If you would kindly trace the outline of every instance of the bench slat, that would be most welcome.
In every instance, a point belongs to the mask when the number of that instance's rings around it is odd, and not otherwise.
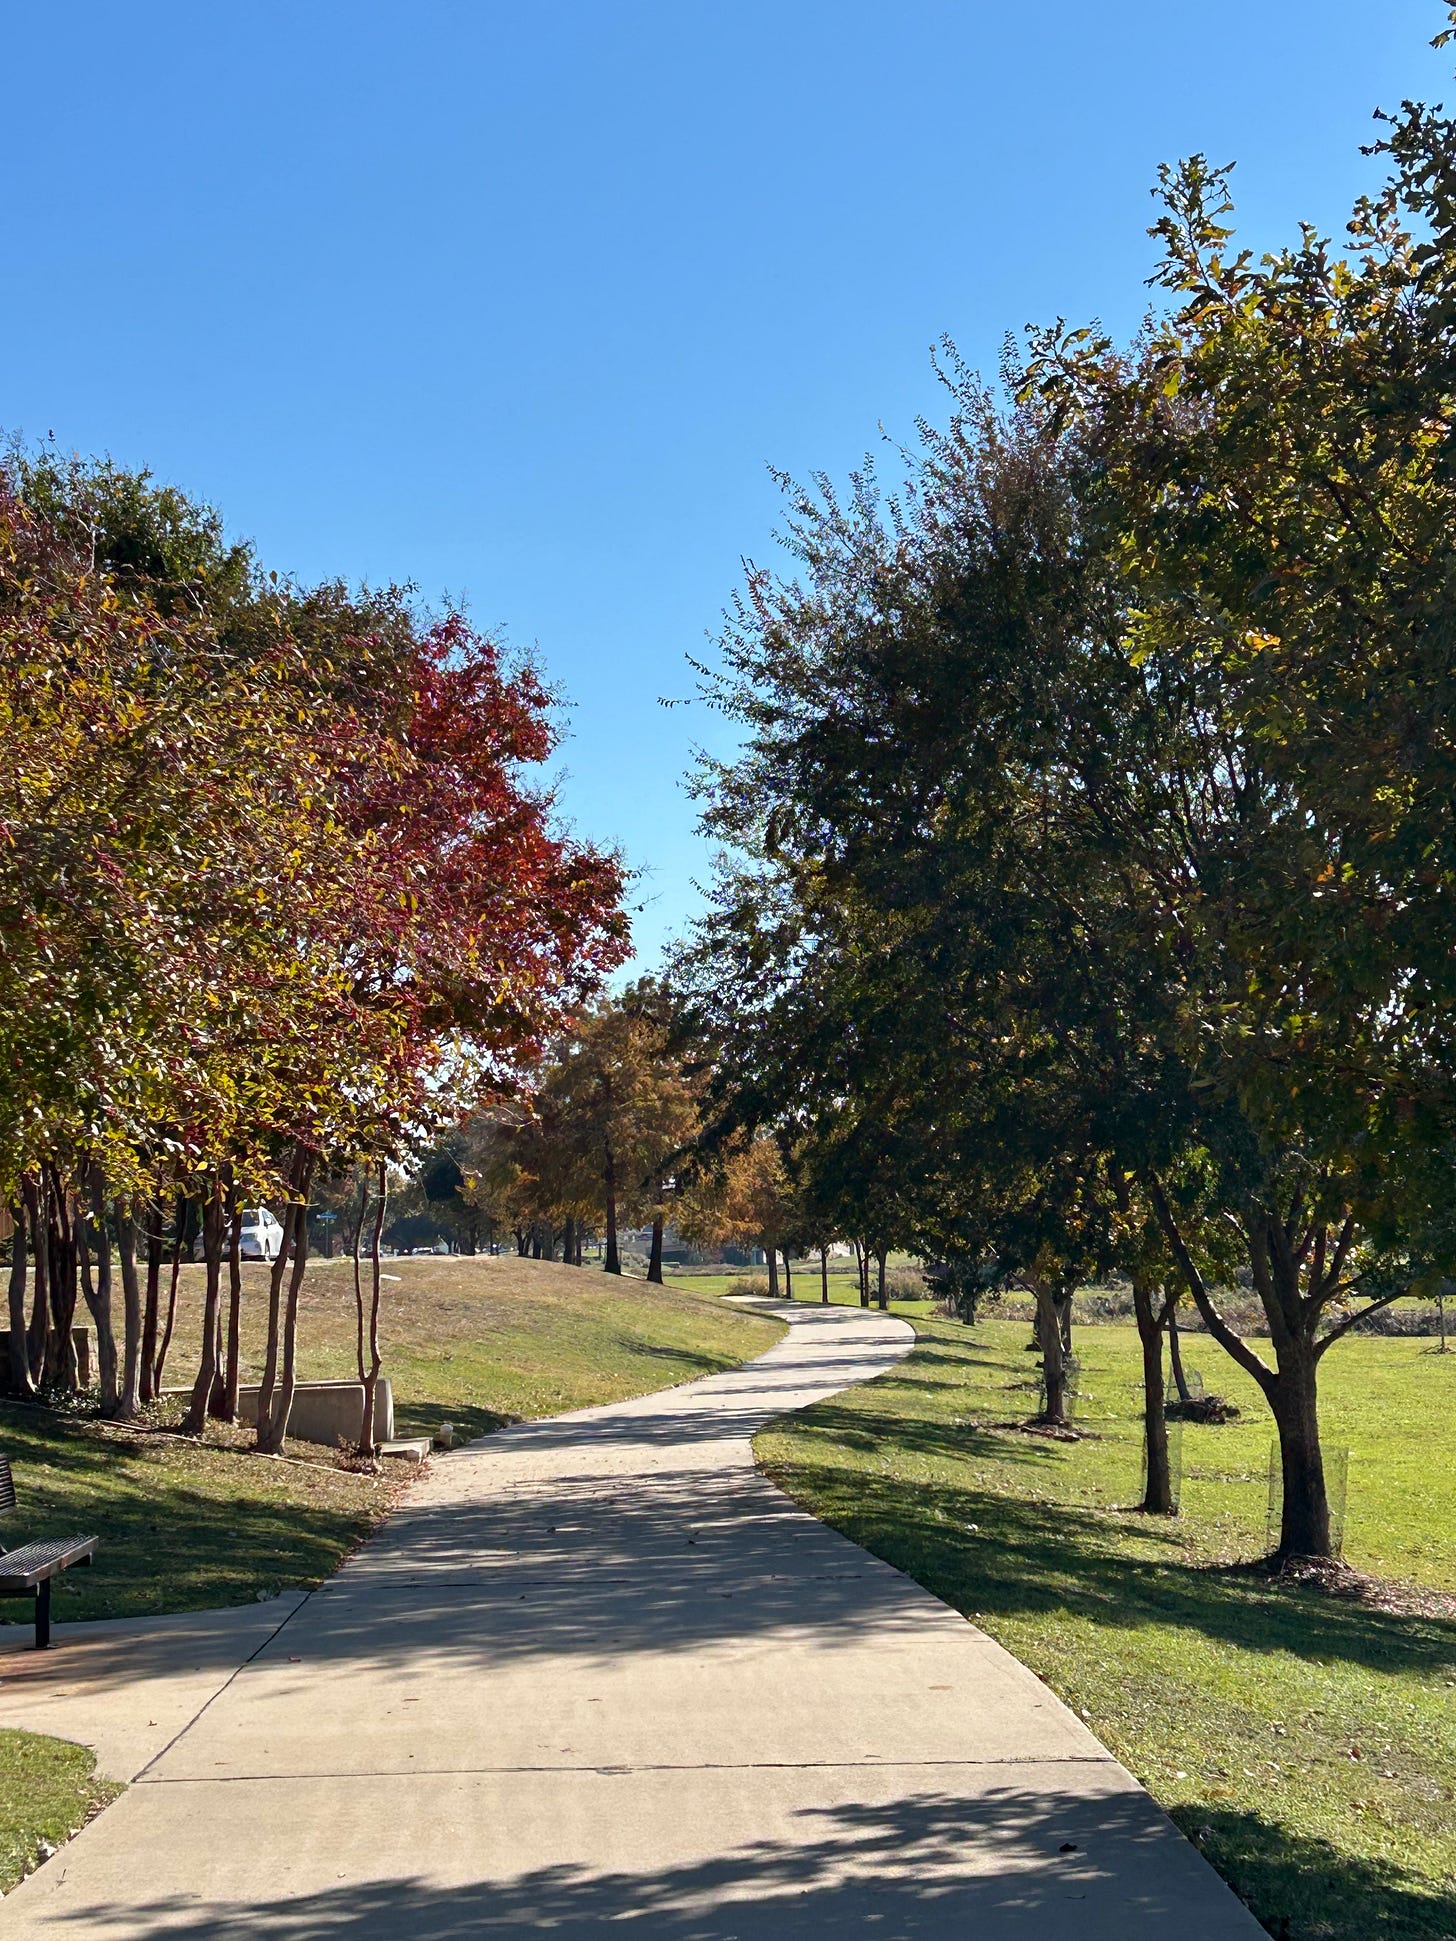
[[[34,1591],[38,1584],[73,1564],[83,1561],[94,1553],[99,1540],[93,1536],[74,1536],[69,1538],[42,1540],[25,1545],[0,1555],[0,1595],[14,1594],[21,1595]]]

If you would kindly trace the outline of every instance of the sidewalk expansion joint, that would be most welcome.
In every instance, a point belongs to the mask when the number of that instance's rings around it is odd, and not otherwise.
[[[353,1769],[167,1776],[146,1771],[133,1784],[158,1787],[306,1783],[334,1780],[440,1779],[524,1775],[567,1775],[623,1777],[655,1773],[968,1770],[1093,1766],[1117,1767],[1118,1762],[1106,1752],[1100,1754],[1024,1755],[987,1758],[816,1760],[552,1764],[548,1763],[433,1768],[424,1766],[367,1770]]]

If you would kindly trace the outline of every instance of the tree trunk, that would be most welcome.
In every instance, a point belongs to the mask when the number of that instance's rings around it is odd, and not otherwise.
[[[117,1412],[122,1419],[135,1419],[140,1407],[140,1381],[142,1361],[142,1303],[137,1271],[134,1202],[130,1199],[116,1201],[116,1219],[123,1298],[123,1366]]]
[[[361,1176],[359,1201],[354,1226],[351,1246],[353,1282],[356,1313],[356,1361],[358,1380],[363,1383],[366,1376],[365,1352],[366,1314],[362,1283],[363,1235],[368,1203],[368,1174]]]
[[[379,1343],[379,1316],[381,1292],[380,1246],[385,1215],[387,1182],[385,1162],[380,1160],[378,1169],[376,1210],[371,1239],[371,1295],[368,1330],[370,1363],[364,1377],[364,1400],[359,1449],[360,1455],[373,1458],[376,1447],[375,1423],[377,1389],[381,1366]]]
[[[74,1336],[78,1266],[76,1234],[68,1195],[54,1166],[47,1166],[50,1177],[50,1298],[51,1320],[46,1377],[74,1394],[79,1386],[79,1372]]]
[[[1331,1558],[1334,1554],[1329,1507],[1319,1430],[1317,1400],[1317,1367],[1312,1340],[1295,1337],[1279,1344],[1279,1370],[1267,1393],[1279,1436],[1282,1489],[1281,1531],[1277,1556],[1281,1560],[1293,1557]]]
[[[1049,1426],[1066,1427],[1066,1381],[1060,1316],[1055,1283],[1039,1280],[1034,1285],[1038,1339],[1041,1347],[1046,1400],[1041,1420]]]
[[[260,1397],[257,1447],[261,1453],[277,1454],[283,1451],[296,1385],[296,1353],[298,1308],[308,1253],[307,1198],[312,1172],[312,1159],[305,1159],[293,1209],[293,1258],[282,1322],[281,1367],[271,1399],[271,1407],[265,1426]]]
[[[617,1206],[615,1158],[610,1138],[604,1144],[604,1184],[606,1235],[606,1249],[603,1270],[609,1274],[620,1275],[621,1271],[617,1229]]]
[[[777,1248],[775,1239],[771,1236],[766,1236],[763,1245],[767,1263],[770,1297],[775,1300],[780,1299],[780,1291],[777,1264]]]
[[[1181,1354],[1181,1341],[1176,1312],[1177,1298],[1175,1294],[1169,1303],[1167,1328],[1169,1341],[1170,1366],[1180,1402],[1186,1404],[1191,1399]]]
[[[221,1391],[217,1413],[220,1419],[230,1423],[237,1420],[240,1387],[242,1278],[241,1241],[243,1210],[238,1204],[235,1178],[229,1176],[227,1202],[227,1247],[229,1290],[225,1346]]]
[[[826,1305],[830,1304],[830,1298],[828,1278],[828,1246],[822,1246],[820,1250],[821,1280],[821,1304]]]
[[[216,1354],[220,1311],[221,1265],[225,1222],[220,1182],[213,1179],[203,1207],[203,1238],[205,1269],[205,1292],[201,1355],[188,1409],[180,1426],[182,1434],[201,1435],[205,1426],[217,1368]]]
[[[119,1404],[118,1359],[112,1316],[112,1271],[110,1239],[107,1220],[107,1195],[104,1171],[98,1162],[88,1168],[87,1181],[90,1203],[89,1221],[78,1207],[78,1244],[84,1244],[83,1235],[94,1239],[95,1269],[94,1287],[89,1270],[84,1281],[86,1302],[95,1326],[101,1413],[105,1417],[115,1417]]]
[[[647,1276],[648,1281],[657,1284],[663,1284],[663,1252],[664,1218],[662,1213],[659,1209],[655,1214],[652,1226],[651,1243]]]
[[[1132,1286],[1134,1309],[1142,1352],[1144,1400],[1144,1434],[1146,1461],[1146,1479],[1142,1509],[1146,1513],[1169,1515],[1174,1511],[1164,1398],[1162,1358],[1162,1330],[1151,1283],[1135,1275]]]
[[[1332,1260],[1326,1259],[1324,1234],[1319,1237],[1313,1262],[1295,1248],[1278,1209],[1267,1205],[1248,1214],[1244,1223],[1254,1284],[1269,1327],[1276,1366],[1272,1370],[1219,1314],[1192,1254],[1178,1229],[1158,1180],[1149,1181],[1159,1221],[1209,1333],[1260,1386],[1274,1416],[1278,1436],[1282,1494],[1281,1531],[1274,1562],[1298,1556],[1331,1558],[1334,1548],[1318,1421],[1317,1372],[1322,1346],[1316,1346],[1320,1317],[1340,1276],[1346,1251],[1355,1231],[1355,1214],[1348,1213]],[[1307,1297],[1300,1288],[1302,1274],[1309,1274],[1313,1291]]]
[[[785,1246],[782,1250],[784,1266],[784,1292],[786,1300],[793,1300],[791,1259],[789,1247]]]
[[[140,1364],[140,1400],[149,1405],[155,1398],[155,1375],[160,1294],[160,1279],[163,1254],[162,1209],[159,1196],[152,1196],[143,1202],[146,1210],[146,1288],[143,1307]]]
[[[888,1304],[886,1275],[887,1265],[887,1250],[882,1249],[877,1256],[878,1271],[877,1286],[877,1304],[880,1312],[887,1312]]]
[[[22,1180],[22,1201],[27,1213],[34,1263],[34,1289],[30,1324],[27,1333],[27,1353],[32,1384],[42,1381],[49,1356],[49,1254],[48,1189],[44,1183],[27,1174]]]
[[[11,1202],[13,1228],[11,1261],[8,1290],[9,1352],[10,1385],[13,1394],[22,1399],[33,1398],[35,1391],[28,1350],[25,1299],[28,1259],[27,1219],[24,1197]]]
[[[159,1398],[162,1391],[166,1362],[174,1329],[181,1259],[187,1224],[187,1201],[184,1195],[178,1195],[169,1271],[169,1288],[167,1309],[161,1342],[157,1354],[154,1378],[154,1394]]]
[[[264,1365],[256,1406],[257,1446],[261,1449],[271,1418],[273,1398],[278,1378],[283,1289],[292,1250],[297,1241],[297,1218],[301,1179],[306,1177],[306,1160],[296,1149],[285,1182],[286,1196],[279,1249],[271,1268]]]
[[[576,1261],[577,1238],[577,1222],[573,1216],[566,1216],[563,1246],[563,1264],[572,1265],[580,1264]]]

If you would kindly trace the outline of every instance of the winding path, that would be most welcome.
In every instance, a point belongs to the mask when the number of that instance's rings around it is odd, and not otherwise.
[[[0,1906],[0,1937],[261,1937],[268,1941],[440,1941],[541,1929],[569,1940],[624,1923],[667,1941],[776,1941],[782,1937],[1013,1941],[1255,1941],[1263,1932],[1124,1770],[1028,1670],[913,1582],[798,1510],[754,1469],[749,1439],[769,1419],[884,1371],[912,1345],[904,1324],[856,1309],[795,1308],[788,1337],[751,1366],[670,1391],[506,1431],[437,1461],[402,1509],[322,1590],[298,1602],[231,1675],[194,1680],[168,1738],[119,1801]]]

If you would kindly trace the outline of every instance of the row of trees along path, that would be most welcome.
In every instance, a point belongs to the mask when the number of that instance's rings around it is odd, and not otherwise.
[[[1146,1355],[1150,1510],[1170,1507],[1162,1420],[1161,1337],[1179,1297],[1262,1390],[1277,1426],[1283,1483],[1280,1555],[1330,1556],[1333,1544],[1317,1411],[1320,1362],[1362,1315],[1453,1270],[1456,872],[1456,597],[1448,565],[1456,508],[1456,123],[1410,106],[1384,130],[1388,185],[1355,208],[1343,254],[1312,231],[1257,265],[1232,241],[1226,175],[1197,158],[1162,178],[1162,315],[1127,347],[1085,329],[1034,332],[995,395],[945,349],[949,428],[928,428],[892,492],[868,462],[845,494],[786,483],[793,575],[751,569],[705,683],[743,733],[740,753],[701,772],[706,828],[725,850],[709,910],[673,971],[702,1037],[720,1048],[708,1112],[772,1130],[805,1195],[837,1228],[945,1259],[964,1289],[1017,1279],[1036,1295],[1050,1422],[1065,1418],[1064,1325],[1075,1285],[1113,1271],[1131,1278]],[[1218,1287],[1252,1287],[1268,1340],[1251,1339],[1225,1315]]]
[[[9,1286],[9,1382],[23,1397],[77,1385],[73,1327],[81,1300],[94,1322],[102,1410],[126,1417],[159,1393],[170,1351],[183,1236],[200,1221],[207,1291],[186,1427],[235,1414],[240,1380],[241,1210],[266,1198],[285,1204],[284,1244],[269,1277],[258,1447],[281,1447],[297,1374],[299,1306],[311,1185],[324,1174],[360,1167],[381,1200],[386,1166],[480,1101],[500,1097],[627,949],[619,862],[556,829],[549,794],[525,779],[553,748],[552,697],[534,668],[451,612],[423,616],[402,591],[293,586],[225,539],[217,516],[138,474],[12,451],[0,476],[0,992],[0,1182],[15,1230]],[[378,1219],[370,1318],[359,1329],[370,1411],[378,1368]],[[113,1254],[119,1263],[121,1326],[113,1318]]]

